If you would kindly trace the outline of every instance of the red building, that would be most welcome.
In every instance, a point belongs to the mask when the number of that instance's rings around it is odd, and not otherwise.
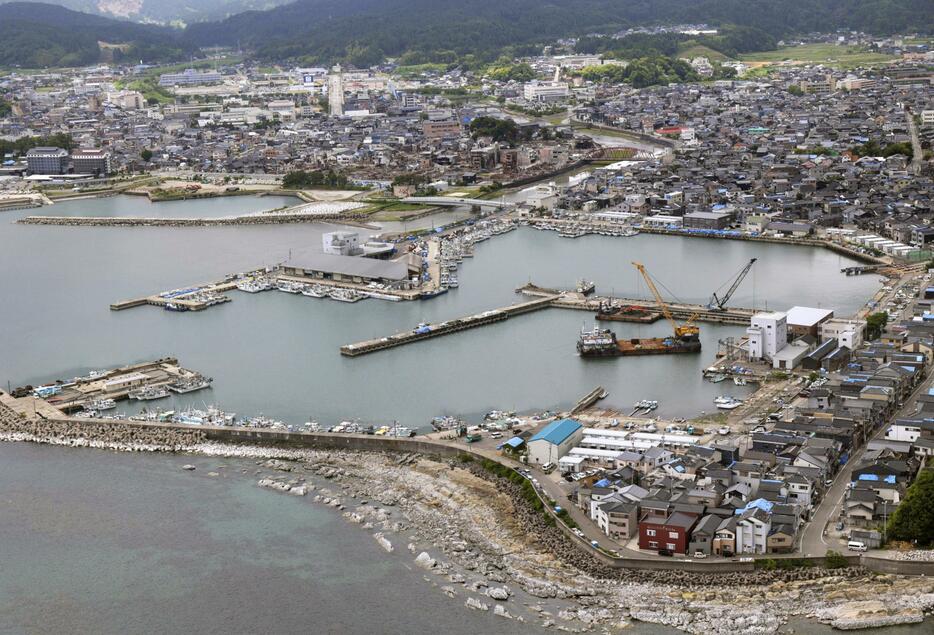
[[[674,553],[686,554],[692,530],[698,519],[696,514],[681,512],[674,512],[663,522],[643,518],[639,525],[639,548],[644,550],[657,551],[666,549]]]

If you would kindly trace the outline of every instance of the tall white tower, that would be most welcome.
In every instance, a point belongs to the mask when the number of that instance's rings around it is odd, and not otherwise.
[[[340,116],[344,114],[344,95],[342,70],[339,64],[333,67],[328,79],[328,95],[329,111],[332,116]]]

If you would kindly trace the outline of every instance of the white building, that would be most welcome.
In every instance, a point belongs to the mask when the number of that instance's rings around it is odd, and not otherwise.
[[[914,443],[920,437],[921,431],[921,425],[920,421],[906,420],[897,420],[886,430],[885,437],[886,440],[909,442]]]
[[[766,553],[768,534],[771,528],[770,515],[761,509],[755,508],[743,513],[737,522],[736,529],[736,553]]]
[[[545,465],[551,463],[557,463],[562,457],[569,453],[574,446],[578,444],[583,435],[583,426],[577,421],[570,419],[561,419],[548,424],[532,437],[528,443],[529,459],[532,464]]]
[[[747,330],[749,353],[750,359],[766,359],[771,360],[787,343],[787,314],[783,312],[756,313],[752,318],[750,326]]]
[[[564,100],[569,96],[569,85],[565,82],[544,82],[536,80],[532,80],[523,86],[523,96],[525,100],[533,102],[552,102]]]
[[[851,350],[855,350],[861,346],[864,340],[864,333],[866,325],[866,320],[860,320],[835,318],[825,322],[820,325],[820,341],[823,343],[830,339],[836,339],[839,346],[845,346]]]
[[[322,240],[323,250],[325,254],[333,255],[350,256],[357,255],[360,251],[358,234],[353,232],[341,231],[336,231],[322,234]]]

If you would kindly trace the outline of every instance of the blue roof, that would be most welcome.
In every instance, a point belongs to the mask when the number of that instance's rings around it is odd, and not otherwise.
[[[578,430],[582,428],[582,424],[572,419],[563,419],[554,421],[546,426],[531,438],[530,441],[544,440],[553,444],[559,445]]]
[[[771,513],[773,503],[763,498],[759,498],[749,502],[745,507],[735,510],[734,514],[739,515],[753,508],[759,508],[766,512]]]
[[[515,436],[506,441],[503,445],[508,445],[513,448],[517,448],[521,446],[524,442],[524,441],[521,437]]]

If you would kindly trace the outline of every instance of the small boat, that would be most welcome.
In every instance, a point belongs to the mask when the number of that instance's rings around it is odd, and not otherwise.
[[[365,295],[352,289],[339,288],[335,288],[328,291],[328,296],[332,299],[343,302],[353,303],[365,298]]]
[[[210,387],[213,379],[199,374],[195,374],[187,377],[180,377],[168,386],[168,390],[180,394],[189,393]]]
[[[327,297],[328,293],[327,289],[319,285],[309,285],[301,290],[301,294],[307,297],[320,298]]]
[[[115,399],[103,398],[90,401],[83,405],[83,409],[91,411],[102,411],[112,409],[116,407]]]
[[[732,410],[737,408],[743,404],[743,401],[730,397],[719,397],[713,401],[717,408],[723,410]]]
[[[713,383],[718,383],[723,381],[727,379],[727,375],[720,373],[716,373],[708,376],[709,381]]]
[[[134,391],[131,391],[128,395],[129,399],[133,399],[143,401],[148,401],[162,399],[169,396],[169,392],[165,387],[159,386],[146,386],[142,388]]]
[[[733,379],[734,384],[738,386],[744,386],[748,383],[746,378],[738,376],[734,376]]]

